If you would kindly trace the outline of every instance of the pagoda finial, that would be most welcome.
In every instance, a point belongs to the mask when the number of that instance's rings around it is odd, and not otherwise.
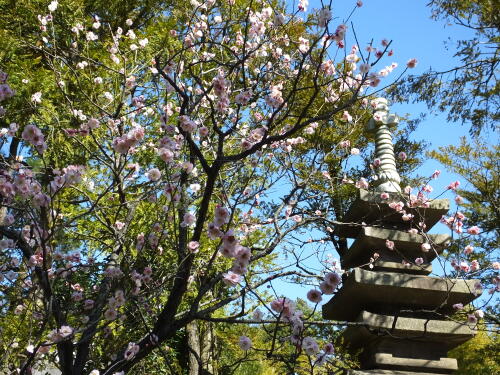
[[[377,98],[372,101],[374,111],[373,116],[366,126],[367,132],[374,133],[375,143],[375,157],[381,161],[376,172],[377,179],[374,183],[376,191],[385,192],[393,192],[397,193],[401,192],[400,181],[400,177],[396,169],[396,165],[391,133],[389,128],[397,126],[399,119],[395,114],[389,114],[388,101],[384,98]]]

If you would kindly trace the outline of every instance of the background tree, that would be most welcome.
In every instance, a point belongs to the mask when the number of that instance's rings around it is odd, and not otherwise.
[[[456,374],[463,375],[492,375],[497,374],[500,370],[499,346],[500,342],[497,333],[489,335],[483,326],[474,338],[451,351],[450,355],[458,359],[459,365],[459,369]]]
[[[461,237],[456,235],[447,255],[457,264],[463,261],[469,263],[474,262],[480,262],[482,267],[469,274],[471,278],[481,279],[484,286],[490,290],[490,296],[486,300],[493,300],[488,305],[487,313],[490,319],[498,323],[498,302],[493,293],[498,287],[498,279],[496,270],[498,270],[498,251],[500,244],[500,150],[499,146],[489,144],[483,139],[479,138],[469,141],[462,137],[460,145],[441,147],[438,151],[434,151],[429,154],[444,165],[447,169],[463,178],[463,188],[458,188],[455,200],[458,206],[456,215],[463,214],[469,223],[476,225],[481,229],[478,236]]]
[[[411,100],[425,102],[430,109],[446,112],[449,121],[471,124],[470,132],[478,135],[484,127],[497,128],[497,123],[500,118],[498,110],[500,106],[500,86],[498,82],[498,70],[500,62],[499,38],[500,32],[500,6],[497,0],[432,0],[428,4],[432,11],[432,17],[437,20],[441,19],[469,29],[471,33],[471,38],[457,41],[455,57],[459,60],[457,66],[440,71],[431,68],[426,72],[420,75],[411,75],[405,78],[402,83],[392,87],[389,92],[393,99],[402,102],[407,102]]]

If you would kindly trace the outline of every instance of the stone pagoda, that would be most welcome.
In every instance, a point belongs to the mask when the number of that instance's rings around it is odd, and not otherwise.
[[[401,192],[400,179],[396,167],[390,127],[397,125],[398,120],[395,115],[389,113],[386,99],[375,99],[375,112],[366,130],[374,135],[376,158],[380,160],[373,191],[362,190],[344,217],[344,223],[336,233],[341,237],[354,239],[348,250],[340,254],[342,268],[349,271],[343,276],[342,287],[323,308],[323,318],[357,323],[347,328],[342,335],[342,340],[351,353],[359,353],[361,370],[348,370],[349,375],[380,375],[385,374],[414,375],[450,374],[457,370],[457,359],[447,358],[448,351],[473,337],[476,332],[467,325],[449,320],[445,317],[453,312],[453,305],[457,303],[468,304],[478,296],[474,292],[474,280],[447,279],[429,276],[432,271],[431,262],[446,246],[450,236],[426,234],[449,210],[449,201],[444,199],[433,200],[428,207],[403,208],[407,214],[412,214],[414,218],[404,221],[401,212],[394,209],[394,203],[409,201]],[[422,243],[433,244],[429,252],[422,249]],[[386,246],[387,239],[394,244],[393,250]],[[382,198],[381,193],[388,193],[389,199]],[[379,253],[378,258],[373,262],[374,253]],[[421,228],[416,234],[411,228]]]

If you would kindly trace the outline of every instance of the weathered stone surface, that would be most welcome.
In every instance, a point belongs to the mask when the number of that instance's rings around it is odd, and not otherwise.
[[[332,299],[323,306],[323,318],[328,319],[354,321],[362,310],[374,312],[396,312],[407,309],[426,309],[445,314],[453,312],[452,305],[456,303],[467,304],[477,297],[470,292],[474,290],[475,280],[451,280],[419,275],[413,275],[384,272],[367,271],[357,267],[348,276],[344,277],[342,287]]]
[[[385,227],[391,226],[395,228],[409,229],[409,223],[403,221],[400,213],[396,212],[387,205],[392,202],[406,201],[400,193],[392,193],[387,201],[380,198],[380,192],[371,192],[364,190],[360,190],[358,198],[353,203],[343,219],[344,225],[339,225],[335,233],[342,237],[356,238],[363,226],[359,225],[363,222],[367,225],[380,223],[384,223]],[[449,201],[446,199],[431,200],[429,208],[405,208],[408,213],[412,213],[415,217],[416,222],[424,221],[428,230],[434,226],[449,209]],[[353,222],[353,226],[348,224]]]
[[[371,269],[369,266],[365,266],[362,268],[374,271],[391,272],[422,275],[429,275],[432,271],[432,265],[428,264],[423,264],[419,266],[414,264],[405,265],[400,262],[386,262],[378,260],[373,263]]]
[[[368,367],[405,371],[410,371],[414,370],[421,371],[430,371],[442,374],[448,374],[452,373],[458,369],[457,360],[453,358],[441,358],[438,360],[396,357],[391,354],[385,353],[378,353],[373,356],[372,361],[368,363]]]
[[[354,349],[360,348],[370,342],[385,337],[400,339],[408,339],[413,341],[426,342],[436,342],[445,346],[447,351],[461,344],[474,337],[476,331],[468,326],[463,324],[452,321],[434,320],[392,316],[367,312],[363,310],[355,321],[365,325],[353,326],[348,326],[341,336],[344,343]]]
[[[387,229],[372,227],[363,227],[357,238],[345,254],[340,254],[343,268],[353,268],[367,263],[376,251],[380,256],[379,261],[401,262],[403,260],[410,262],[414,262],[415,258],[422,257],[426,263],[430,263],[443,250],[450,238],[450,236],[443,234],[429,234],[425,236],[418,234],[412,234],[404,231]],[[426,242],[430,242],[436,251],[423,252],[420,245]],[[386,240],[394,241],[395,247],[393,251],[386,247]]]

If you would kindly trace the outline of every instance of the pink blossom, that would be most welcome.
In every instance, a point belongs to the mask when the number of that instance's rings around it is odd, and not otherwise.
[[[306,38],[299,37],[299,48],[298,48],[300,52],[304,54],[308,52],[310,45],[310,44],[309,40],[305,39]]]
[[[359,68],[360,73],[364,74],[368,72],[369,71],[371,67],[370,64],[364,63],[360,65]]]
[[[344,111],[342,116],[342,120],[348,122],[352,122],[353,118],[352,117],[349,113],[348,111]]]
[[[247,351],[252,347],[252,343],[251,339],[246,336],[240,336],[238,346],[239,344],[240,349]]]
[[[157,168],[151,168],[146,174],[149,180],[154,182],[158,181],[161,177],[161,173],[159,169]]]
[[[309,337],[305,337],[302,341],[302,349],[309,355],[314,355],[318,353],[319,351],[319,347],[317,343],[314,338],[307,336]]]
[[[33,198],[33,203],[35,207],[48,207],[51,201],[50,197],[48,195],[41,193],[37,193]]]
[[[415,68],[418,62],[416,58],[413,58],[407,61],[407,67],[410,68]]]
[[[238,259],[234,259],[233,261],[233,265],[232,266],[231,271],[239,275],[244,275],[247,271],[248,262],[239,261]]]
[[[209,129],[205,126],[203,126],[199,128],[199,133],[201,137],[206,137],[209,133]]]
[[[73,334],[73,328],[69,326],[65,325],[57,329],[52,330],[48,335],[48,339],[52,342],[57,343],[67,338]]]
[[[471,234],[472,235],[478,235],[480,232],[480,228],[478,226],[474,226],[469,228],[468,227],[467,233]]]
[[[254,320],[261,321],[263,317],[263,314],[261,310],[257,309],[255,311],[254,309],[252,316]]]
[[[287,317],[291,316],[295,311],[295,305],[292,301],[287,298],[279,298],[271,302],[270,306],[272,310],[279,313],[283,313],[284,316]]]
[[[208,236],[211,240],[214,240],[223,236],[223,232],[214,224],[216,223],[209,223],[207,228]]]
[[[356,182],[355,186],[360,189],[368,189],[369,185],[368,181],[364,178],[359,178],[361,179]]]
[[[402,215],[402,220],[405,221],[409,221],[413,219],[414,217],[414,215],[412,214],[408,214],[406,213]]]
[[[168,163],[173,161],[174,157],[174,152],[166,148],[162,148],[158,149],[158,154],[161,159],[165,162]]]
[[[400,201],[401,202],[393,202],[389,203],[389,207],[399,212],[400,210],[401,212],[404,207],[404,203]]]
[[[133,342],[129,342],[128,346],[124,354],[124,359],[128,361],[134,358],[137,353],[139,352],[140,348],[140,346]]]
[[[459,181],[455,181],[451,183],[450,183],[447,188],[452,190],[456,190],[460,184],[460,182]]]
[[[245,105],[249,102],[252,97],[253,94],[251,89],[248,89],[238,94],[235,98],[235,102],[238,104]],[[201,128],[200,130],[200,136],[201,134]],[[206,129],[208,130],[209,129],[205,128]]]
[[[307,292],[307,297],[311,302],[315,303],[317,303],[321,302],[322,298],[321,292],[316,289],[312,289]]]
[[[190,241],[188,244],[188,249],[193,253],[197,253],[199,250],[199,242],[197,241]]]
[[[439,170],[435,170],[431,176],[431,178],[436,179],[438,178],[441,173],[441,171]]]
[[[343,148],[349,148],[351,143],[350,142],[349,140],[343,140],[345,141],[341,141],[339,144],[340,147]]]
[[[324,347],[324,349],[323,349],[326,355],[327,354],[333,354],[334,350],[334,345],[331,343],[327,343]]]
[[[183,115],[179,117],[179,120],[181,129],[188,133],[193,132],[197,129],[197,124],[187,116],[185,115]]]
[[[463,198],[459,195],[458,194],[455,198],[455,201],[457,205],[459,205],[463,203]]]
[[[460,270],[465,272],[469,272],[470,268],[469,264],[467,262],[463,261],[461,262],[460,262],[459,266]]]
[[[220,205],[217,205],[214,213],[215,217],[214,224],[218,227],[220,227],[225,224],[229,223],[230,217],[229,211],[224,207]]]
[[[332,285],[324,281],[320,283],[319,287],[322,293],[326,295],[330,295],[333,294],[336,288],[336,285]]]
[[[472,260],[471,263],[470,268],[472,272],[478,271],[480,268],[479,262],[476,260]]]
[[[467,319],[469,323],[474,324],[476,324],[478,319],[477,318],[474,314],[468,314],[468,319]]]
[[[332,13],[330,9],[326,8],[322,8],[319,12],[318,19],[318,23],[319,27],[326,27],[328,23],[332,18]]]
[[[464,253],[468,255],[472,253],[474,251],[474,247],[470,245],[467,245],[464,249]]]
[[[124,223],[120,221],[116,221],[115,223],[115,227],[117,230],[121,230],[125,227],[125,223]]]
[[[308,4],[309,6],[309,1],[307,0],[299,0],[298,6],[298,10],[301,11],[306,12],[307,10]]]
[[[234,286],[238,284],[240,282],[241,278],[241,276],[231,271],[226,272],[228,273],[223,274],[223,281],[226,285],[230,286]]]
[[[243,247],[245,246],[238,245],[236,248],[234,255],[237,260],[242,263],[247,264],[250,262],[251,254],[251,250],[247,247]]]
[[[143,271],[143,274],[146,276],[151,276],[153,271],[152,271],[151,267],[145,267]]]
[[[389,195],[387,192],[384,192],[380,194],[380,198],[385,200],[389,199],[390,196]]]
[[[425,243],[421,244],[421,250],[424,252],[429,252],[431,249],[431,245],[428,243]]]
[[[358,155],[360,152],[361,151],[357,148],[352,148],[351,151],[351,155]]]
[[[421,189],[424,191],[428,193],[431,193],[433,190],[432,186],[431,186],[427,184],[428,185],[426,185]]]
[[[326,75],[330,76],[335,74],[335,67],[334,63],[330,60],[326,60],[326,61],[322,63],[320,67],[320,71],[324,73]]]
[[[183,226],[190,226],[194,225],[196,218],[192,213],[188,212],[189,213],[185,213],[183,217],[183,222],[180,224]]]
[[[326,274],[325,273],[324,280],[325,282],[330,285],[334,287],[334,288],[338,286],[342,280],[339,274],[335,272],[330,272]]]
[[[283,86],[282,84],[279,84],[275,85],[271,85],[270,88],[270,92],[268,96],[266,96],[265,100],[268,105],[274,108],[277,108],[282,105],[284,101],[281,90],[282,90]]]
[[[387,240],[386,241],[386,247],[391,250],[395,249],[394,248],[394,244],[395,245],[393,241]]]
[[[415,264],[420,266],[420,264],[421,266],[424,262],[423,258],[420,257],[415,259]]]
[[[455,310],[462,310],[464,307],[462,303],[457,303],[452,306]]]
[[[398,158],[403,161],[407,159],[407,154],[404,152],[399,152],[398,154]]]

